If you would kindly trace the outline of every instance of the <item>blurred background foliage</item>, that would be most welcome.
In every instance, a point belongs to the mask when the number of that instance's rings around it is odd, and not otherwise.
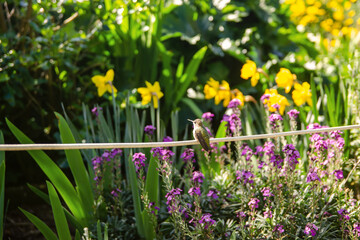
[[[166,0],[130,1],[121,0],[65,1],[6,0],[0,4],[0,87],[0,126],[8,143],[16,142],[4,125],[5,115],[36,142],[59,142],[54,111],[61,112],[65,110],[76,126],[83,127],[82,104],[107,106],[112,98],[111,93],[98,98],[96,86],[90,81],[92,76],[105,73],[108,69],[115,69],[114,85],[118,89],[117,104],[124,108],[126,98],[138,108],[142,108],[136,88],[144,86],[145,81],[154,82],[159,81],[165,96],[161,101],[162,120],[168,124],[171,113],[181,109],[179,113],[180,125],[185,127],[187,118],[196,117],[196,113],[210,111],[216,113],[216,123],[222,116],[223,108],[212,101],[204,101],[203,87],[211,77],[218,81],[226,80],[232,88],[237,88],[246,95],[259,99],[265,89],[275,86],[274,77],[281,67],[286,67],[302,81],[327,84],[332,84],[334,88],[341,85],[339,75],[348,62],[346,58],[352,56],[356,41],[350,41],[353,31],[346,32],[346,39],[337,44],[340,37],[328,32],[324,23],[319,25],[324,28],[314,28],[315,22],[331,21],[324,14],[316,20],[304,22],[303,18],[311,14],[309,7],[332,7],[317,1],[302,1],[305,10],[294,15],[293,6],[301,1],[272,1],[251,0],[241,1],[219,0]],[[255,88],[240,77],[240,69],[247,59],[253,60],[268,76],[261,75],[260,82]],[[343,8],[344,20],[349,12],[354,19],[357,15],[350,12],[357,7],[350,1],[338,1]],[[185,84],[187,91],[174,92],[174,86]],[[350,25],[356,30],[356,18]],[[173,94],[177,94],[176,101],[170,101]],[[13,178],[21,175],[18,171]],[[341,24],[339,32],[344,30]],[[325,92],[325,88],[316,90]],[[340,121],[335,124],[345,123]]]

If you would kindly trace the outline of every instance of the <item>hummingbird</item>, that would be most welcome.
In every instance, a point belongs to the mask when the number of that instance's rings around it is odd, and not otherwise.
[[[192,122],[194,127],[193,131],[193,135],[195,139],[199,142],[204,150],[208,152],[211,150],[209,139],[210,139],[210,136],[208,132],[205,128],[201,120],[201,119],[192,120],[188,119],[188,121]]]

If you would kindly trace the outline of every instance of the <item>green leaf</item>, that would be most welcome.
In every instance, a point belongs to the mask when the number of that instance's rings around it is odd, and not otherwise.
[[[196,52],[190,62],[186,68],[184,73],[180,79],[176,83],[176,88],[174,89],[177,89],[176,94],[175,101],[175,105],[181,100],[186,92],[189,86],[194,79],[196,73],[201,62],[204,57],[207,50],[206,46]]]
[[[83,210],[82,204],[80,199],[77,193],[69,180],[66,176],[61,170],[51,159],[47,154],[40,150],[29,150],[28,152],[33,158],[45,174],[54,185],[59,192],[62,197],[70,210],[74,216],[83,227],[87,226],[86,221],[86,216]],[[19,141],[20,143],[25,144],[33,144],[33,142],[7,119],[6,120],[7,124],[11,131]]]
[[[30,220],[43,235],[47,240],[58,240],[58,239],[55,233],[41,220],[39,218],[23,209],[19,208],[22,213]]]
[[[227,125],[226,127],[227,122],[223,121],[220,125],[215,136],[215,138],[222,138],[226,137],[226,135]],[[218,146],[218,148],[222,147],[225,143],[224,142],[220,142]]]
[[[132,156],[130,153],[128,160],[129,179],[132,192],[133,200],[135,215],[137,229],[140,236],[144,236],[144,227],[142,215],[141,210],[141,206],[140,195],[138,185],[138,181],[134,165],[132,161]]]
[[[53,186],[49,181],[46,181],[49,193],[49,197],[51,205],[54,218],[55,224],[59,238],[61,240],[67,240],[71,239],[71,236],[68,224],[59,198],[54,187]]]
[[[75,182],[77,186],[77,190],[83,205],[82,206],[85,212],[88,216],[90,221],[93,217],[92,214],[93,210],[92,205],[93,207],[94,198],[92,190],[88,173],[85,167],[84,162],[82,158],[79,150],[64,150],[72,173],[74,177]],[[76,143],[74,138],[68,125],[65,120],[60,114],[56,113],[57,118],[59,119],[59,123],[60,135],[63,143]]]
[[[102,240],[102,234],[100,220],[98,220],[97,223],[97,238],[98,240]]]
[[[311,79],[310,85],[311,83],[312,103],[312,108],[314,116],[314,120],[317,124],[319,122],[318,119],[319,113],[317,107],[317,95],[316,90],[315,83],[313,79]]]
[[[156,158],[155,158],[151,156],[148,168],[147,176],[146,177],[145,190],[148,194],[149,199],[150,201],[155,203],[156,206],[159,206],[159,174],[157,168],[157,163]]]
[[[187,98],[183,98],[180,100],[184,103],[189,106],[189,107],[198,118],[202,118],[201,117],[203,113],[201,109],[196,105],[192,99]]]

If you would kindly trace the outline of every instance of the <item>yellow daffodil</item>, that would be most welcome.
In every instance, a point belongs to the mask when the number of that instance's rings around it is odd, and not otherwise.
[[[220,87],[219,85],[219,90],[215,97],[215,104],[219,104],[222,99],[223,101],[223,106],[226,107],[229,103],[231,99],[231,93],[229,84],[224,80],[222,80]]]
[[[278,87],[282,87],[285,88],[285,92],[287,93],[290,91],[294,81],[296,78],[296,76],[290,72],[291,71],[285,68],[280,68],[280,70],[277,74],[275,80],[278,86]]]
[[[210,99],[215,97],[218,91],[220,83],[212,78],[210,78],[206,85],[205,84],[204,89],[205,99]]]
[[[244,106],[245,98],[243,94],[240,90],[236,89],[235,89],[231,91],[231,99],[232,99],[236,98],[240,100],[241,103],[240,106]]]
[[[257,69],[256,63],[250,60],[247,60],[245,64],[243,66],[241,70],[241,78],[248,80],[250,77],[251,79],[251,84],[253,87],[256,86],[260,77],[260,75]]]
[[[298,83],[295,83],[293,92],[292,93],[292,97],[296,105],[299,106],[307,102],[309,106],[312,106],[312,101],[311,97],[312,95],[309,83],[305,82],[302,85]]]
[[[162,98],[164,94],[161,91],[160,86],[158,81],[155,82],[154,85],[153,85],[147,81],[145,81],[146,87],[142,87],[137,89],[137,91],[141,94],[142,100],[142,105],[145,105],[151,102],[152,99],[154,106],[155,109],[159,108],[158,107],[158,100]]]
[[[92,77],[92,81],[96,86],[98,90],[98,94],[100,97],[107,91],[110,93],[117,93],[117,89],[114,87],[112,83],[114,78],[114,71],[115,70],[111,69],[109,70],[108,70],[105,76],[97,75]]]
[[[286,106],[290,106],[290,105],[287,99],[283,96],[279,94],[278,93],[276,89],[266,89],[264,95],[268,95],[268,98],[265,98],[263,102],[264,104],[268,106],[268,110],[271,112],[276,112],[277,109],[274,107],[276,103],[279,107],[279,113],[283,116]]]

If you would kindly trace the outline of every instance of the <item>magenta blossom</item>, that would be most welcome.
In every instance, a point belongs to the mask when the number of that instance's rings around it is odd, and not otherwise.
[[[259,207],[258,202],[259,204],[260,200],[256,198],[251,198],[251,199],[248,204],[248,206],[249,206],[251,210],[253,210]]]
[[[313,237],[316,236],[317,230],[318,232],[318,228],[315,224],[309,223],[308,223],[305,228],[304,232],[305,234],[313,236]]]
[[[343,171],[341,170],[335,170],[333,173],[338,180],[343,179],[344,178],[343,173]]]
[[[149,135],[153,135],[155,130],[156,130],[156,127],[155,127],[151,125],[147,125],[146,127],[145,125],[144,132]]]
[[[214,114],[210,112],[207,112],[202,114],[202,119],[204,119],[204,121],[211,122],[214,116]]]
[[[204,179],[204,175],[200,172],[199,171],[195,171],[194,173],[193,171],[193,175],[192,180],[195,182],[202,183]]]

